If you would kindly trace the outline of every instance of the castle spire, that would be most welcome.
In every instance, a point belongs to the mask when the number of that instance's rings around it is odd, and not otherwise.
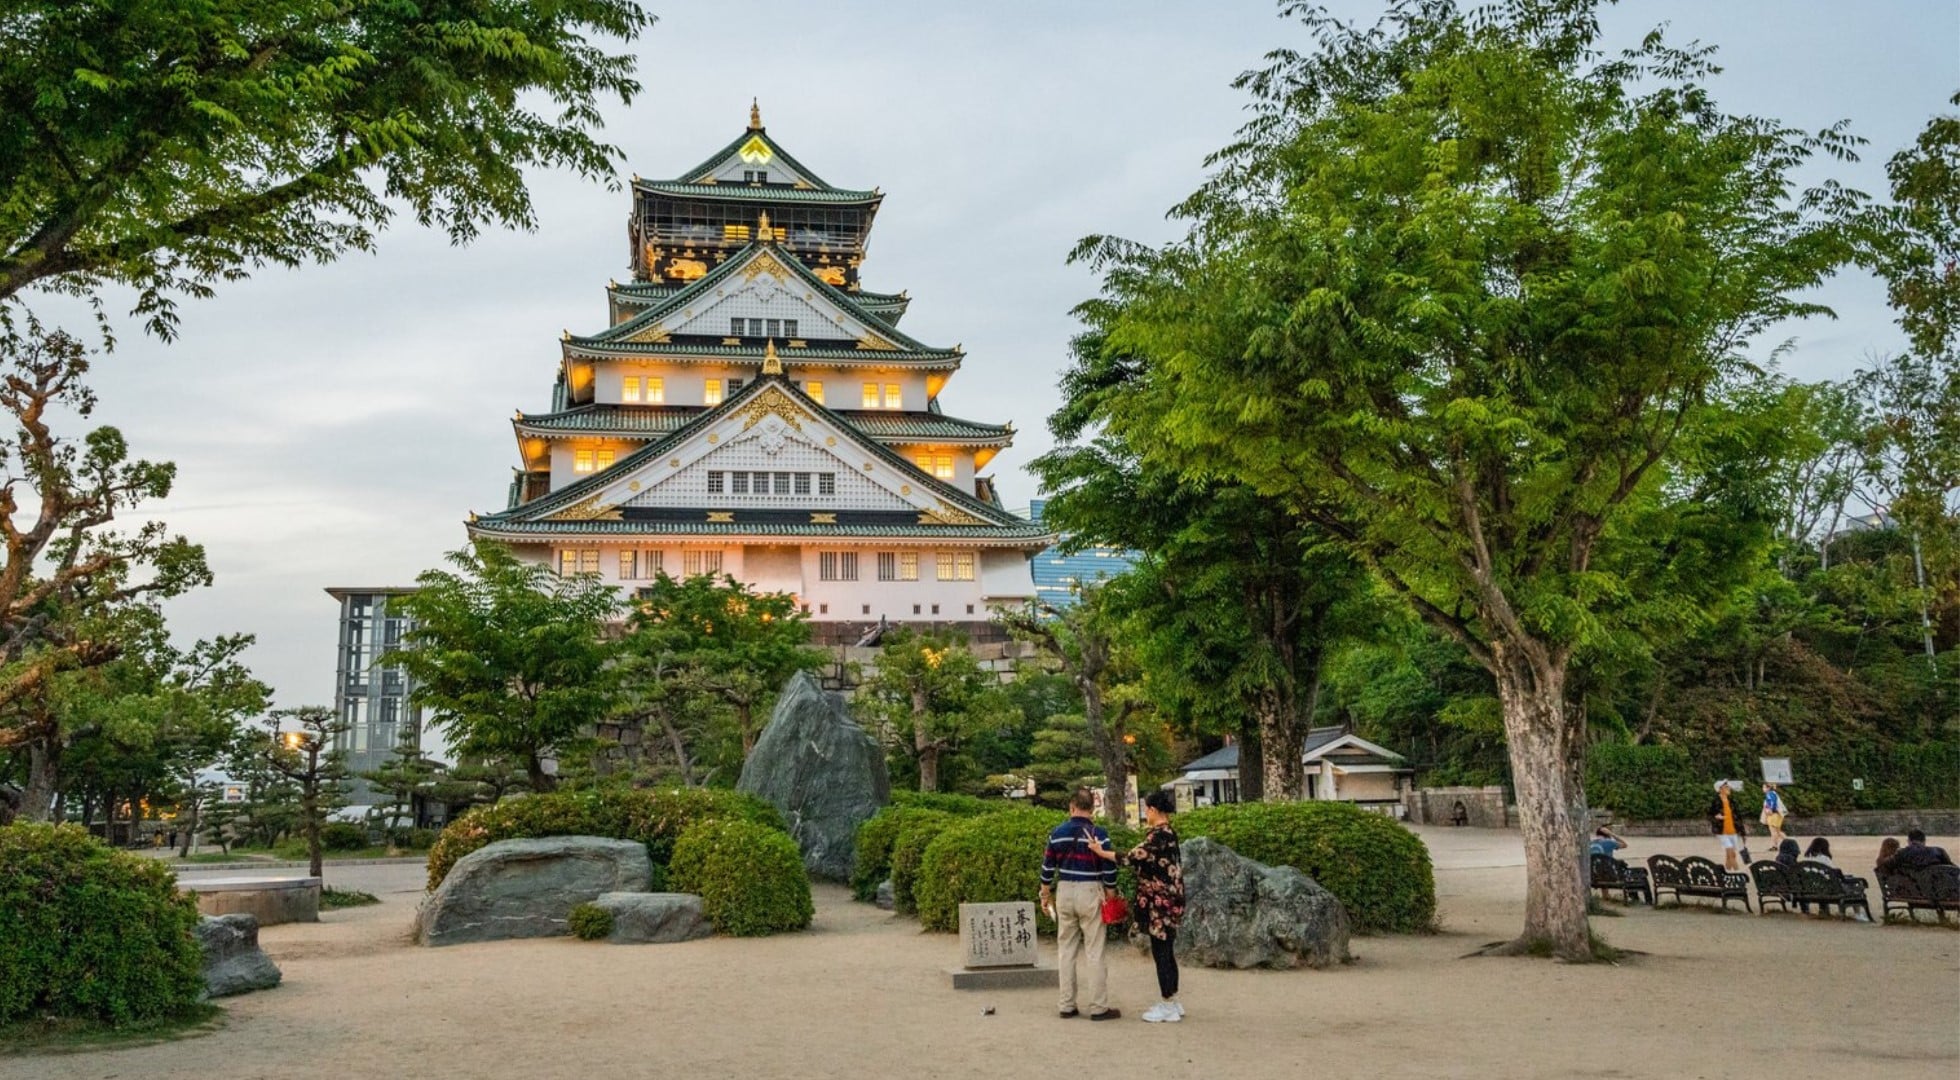
[[[759,110],[759,100],[752,97],[752,102],[748,127],[749,131],[759,131],[764,130]]]
[[[775,349],[773,338],[769,338],[766,343],[762,369],[762,375],[782,375],[784,371],[781,361]]]

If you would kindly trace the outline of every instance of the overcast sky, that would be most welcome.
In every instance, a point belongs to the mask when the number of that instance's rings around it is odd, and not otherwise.
[[[933,3],[716,3],[652,4],[661,21],[636,47],[643,96],[608,112],[608,137],[625,151],[621,176],[671,177],[740,133],[753,95],[772,136],[832,184],[885,191],[863,273],[867,288],[912,293],[905,330],[932,345],[964,344],[968,360],[941,397],[949,414],[1017,425],[1020,440],[991,466],[1009,506],[1036,494],[1024,465],[1043,450],[1075,304],[1093,292],[1092,279],[1063,260],[1076,239],[1094,232],[1162,242],[1177,233],[1163,212],[1202,180],[1202,156],[1226,142],[1243,117],[1244,96],[1227,84],[1271,48],[1307,44],[1268,0]],[[120,347],[96,366],[100,421],[121,425],[138,454],[179,464],[177,492],[152,512],[207,546],[217,585],[171,604],[172,623],[184,637],[244,630],[259,635],[249,660],[285,706],[332,702],[335,607],[326,586],[403,584],[461,544],[466,513],[502,509],[515,456],[511,412],[547,410],[562,328],[587,333],[605,325],[604,284],[626,276],[628,194],[547,174],[534,182],[540,228],[528,234],[493,234],[462,250],[408,224],[385,235],[376,254],[224,286],[216,300],[184,303],[181,341],[163,347],[124,319]],[[1862,163],[1834,168],[1853,187],[1882,192],[1882,163],[1960,88],[1960,5],[1932,0],[1638,1],[1607,13],[1616,48],[1665,21],[1674,37],[1720,45],[1722,104],[1814,130],[1845,117],[1871,145]],[[1797,347],[1784,368],[1800,378],[1840,377],[1898,341],[1877,284],[1863,277],[1835,282],[1822,297],[1841,317],[1788,327]],[[1373,3],[1334,5],[1372,19]]]

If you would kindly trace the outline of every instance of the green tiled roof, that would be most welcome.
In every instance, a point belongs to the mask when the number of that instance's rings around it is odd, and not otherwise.
[[[660,435],[677,431],[706,410],[699,407],[592,404],[553,413],[522,417],[512,422],[520,430],[588,434]],[[932,413],[860,410],[833,410],[834,414],[873,439],[900,441],[927,439],[956,441],[967,440],[994,442],[1012,439],[1011,428]]]
[[[895,324],[909,306],[911,299],[908,295],[877,292],[861,289],[856,291],[845,291],[846,295],[867,312],[884,318],[888,323]],[[608,290],[630,303],[643,304],[657,303],[679,292],[684,286],[661,282],[614,283]]]
[[[497,515],[482,517],[470,525],[473,533],[495,537],[501,536],[712,535],[824,537],[908,538],[926,542],[939,539],[1022,541],[1014,546],[1046,546],[1054,542],[1054,535],[1031,521],[1015,525],[935,526],[696,523],[640,521],[516,521]]]
[[[858,204],[879,202],[883,196],[879,192],[821,188],[801,188],[784,185],[757,185],[733,183],[701,184],[640,179],[634,182],[636,189],[685,198],[719,199],[730,198],[753,202],[777,203]]]
[[[565,355],[599,359],[624,356],[632,357],[657,355],[664,358],[685,359],[693,357],[761,363],[766,349],[760,345],[727,345],[716,343],[652,343],[605,341],[574,337],[562,343]],[[955,349],[883,350],[843,347],[803,346],[778,348],[779,355],[787,365],[810,360],[838,361],[844,366],[898,366],[956,370],[965,354]]]
[[[679,444],[700,426],[718,421],[773,384],[817,415],[834,417],[840,430],[854,440],[859,448],[884,462],[916,486],[964,512],[990,524],[979,526],[921,526],[931,535],[940,535],[940,529],[973,528],[988,536],[993,529],[1016,529],[1029,526],[1023,519],[928,474],[911,461],[854,428],[848,418],[838,416],[812,400],[784,377],[767,376],[754,380],[716,406],[697,414],[694,421],[631,452],[606,472],[592,474],[519,507],[482,517],[479,521],[486,529],[526,523],[556,527],[559,523],[538,521],[600,491],[624,470],[635,469]]]
[[[838,191],[789,153],[767,133],[766,126],[750,126],[725,146],[691,169],[683,171],[675,181],[665,182],[680,184],[692,178],[713,172],[731,157],[735,156],[751,138],[760,138],[769,148],[773,155],[817,190]]]

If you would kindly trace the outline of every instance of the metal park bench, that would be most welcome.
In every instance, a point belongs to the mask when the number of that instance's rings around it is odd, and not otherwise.
[[[1869,919],[1868,882],[1819,862],[1804,860],[1789,866],[1769,859],[1751,864],[1749,871],[1755,882],[1760,913],[1766,913],[1768,905],[1773,902],[1783,911],[1794,909],[1807,913],[1813,904],[1826,914],[1834,906],[1842,918],[1854,908],[1863,910]]]
[[[1617,892],[1625,903],[1645,902],[1651,905],[1655,901],[1649,871],[1643,868],[1632,866],[1604,854],[1591,854],[1590,859],[1591,887],[1605,895]]]
[[[1647,859],[1656,901],[1661,893],[1672,893],[1677,903],[1682,903],[1689,896],[1720,900],[1725,911],[1730,900],[1742,900],[1746,910],[1753,910],[1749,896],[1749,879],[1746,874],[1730,872],[1710,860],[1696,856],[1679,859],[1665,855],[1654,855]]]
[[[1932,910],[1940,922],[1945,923],[1947,911],[1960,912],[1960,866],[1940,865],[1910,871],[1880,873],[1879,877],[1884,914],[1889,917],[1895,909],[1903,911],[1916,922],[1918,910]]]

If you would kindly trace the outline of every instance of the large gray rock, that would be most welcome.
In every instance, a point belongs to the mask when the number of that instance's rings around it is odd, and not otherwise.
[[[1262,865],[1204,837],[1183,841],[1180,852],[1187,907],[1176,937],[1176,952],[1180,960],[1211,967],[1318,968],[1349,960],[1350,919],[1337,898],[1295,867]]]
[[[684,893],[611,892],[600,896],[592,903],[613,915],[613,929],[607,940],[613,943],[660,943],[683,942],[711,936],[713,931],[704,913],[701,896]]]
[[[766,800],[782,811],[804,856],[806,868],[813,877],[835,881],[848,880],[854,865],[856,828],[889,801],[889,776],[883,750],[851,717],[840,695],[826,692],[809,673],[799,673],[786,683],[769,721],[743,768],[737,788]]]
[[[567,934],[569,910],[609,892],[645,892],[651,884],[652,864],[643,843],[597,837],[567,836],[498,841],[459,859],[437,890],[424,903],[418,917],[417,940],[425,946]]]
[[[278,986],[282,978],[282,972],[261,949],[258,943],[259,925],[255,916],[243,912],[223,915],[201,917],[194,932],[203,957],[203,971],[208,999],[229,996]]]
[[[874,897],[874,903],[877,908],[888,911],[895,911],[895,889],[893,881],[888,878],[878,885]]]

